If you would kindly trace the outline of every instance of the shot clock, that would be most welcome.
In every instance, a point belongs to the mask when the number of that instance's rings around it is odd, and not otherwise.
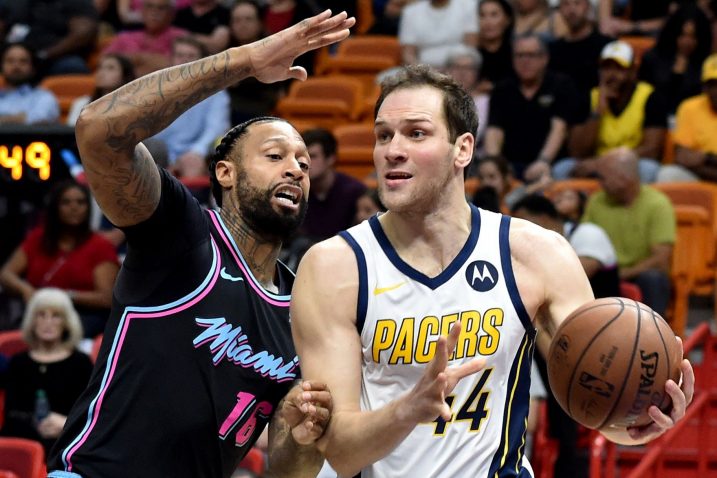
[[[70,177],[70,171],[66,161],[75,161],[78,156],[74,133],[74,128],[61,125],[1,125],[0,130],[0,196],[12,195],[17,198],[34,202],[42,197],[56,181]]]
[[[44,200],[48,192],[56,182],[71,177],[70,171],[63,158],[79,164],[74,128],[61,125],[0,125],[0,263],[3,263],[24,237],[28,229],[37,222],[44,207]]]

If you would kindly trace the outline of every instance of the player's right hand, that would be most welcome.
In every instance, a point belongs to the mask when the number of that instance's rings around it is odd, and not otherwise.
[[[442,336],[438,339],[434,356],[421,377],[410,393],[406,397],[405,406],[409,417],[418,423],[433,421],[439,416],[449,422],[451,418],[451,410],[445,399],[453,390],[458,382],[463,378],[479,371],[484,367],[486,361],[482,358],[477,358],[453,367],[448,366],[449,359],[455,350],[462,327],[459,320],[452,327],[447,337]]]
[[[347,18],[346,11],[332,16],[330,9],[319,14],[304,20],[299,23],[268,37],[248,45],[249,51],[249,59],[253,70],[251,74],[261,81],[267,83],[285,80],[290,78],[302,80],[307,79],[307,71],[302,67],[293,65],[294,60],[303,53],[329,45],[342,40],[349,36],[349,28],[356,24],[353,17]]]

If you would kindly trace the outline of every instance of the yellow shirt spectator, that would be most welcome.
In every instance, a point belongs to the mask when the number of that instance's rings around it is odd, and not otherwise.
[[[708,153],[717,153],[717,113],[712,109],[708,97],[704,94],[686,100],[680,105],[677,111],[676,127],[674,133],[674,140],[676,144],[698,151]]]

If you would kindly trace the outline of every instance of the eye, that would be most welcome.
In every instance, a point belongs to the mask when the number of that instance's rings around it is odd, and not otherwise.
[[[377,132],[376,134],[376,138],[379,143],[384,143],[390,141],[392,135],[387,132]]]
[[[411,137],[419,139],[424,137],[425,136],[425,132],[422,130],[412,130],[411,133]]]
[[[299,165],[302,171],[309,171],[310,167],[310,166],[308,163],[304,162],[300,162]]]
[[[281,154],[267,154],[267,156],[269,159],[276,160],[281,160],[282,158]]]

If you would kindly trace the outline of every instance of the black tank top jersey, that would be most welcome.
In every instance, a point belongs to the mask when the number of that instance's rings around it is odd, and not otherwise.
[[[266,291],[255,280],[217,212],[204,210],[181,184],[163,170],[161,202],[152,217],[142,224],[125,229],[129,250],[115,286],[112,311],[97,362],[88,387],[73,408],[63,432],[51,455],[50,470],[61,470],[87,477],[228,477],[256,439],[299,374],[298,361],[292,342],[288,310],[293,274],[279,263],[279,295]]]

